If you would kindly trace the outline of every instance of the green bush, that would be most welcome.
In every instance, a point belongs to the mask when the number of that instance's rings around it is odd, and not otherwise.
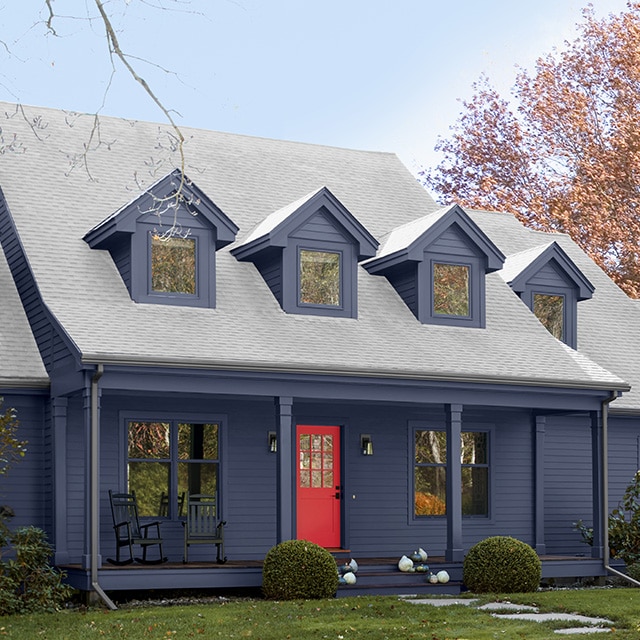
[[[266,555],[263,566],[263,580],[262,589],[266,598],[283,600],[304,599],[319,599],[333,597],[337,591],[338,583],[338,575],[336,562],[327,550],[314,543],[304,540],[290,540],[281,543],[272,548]]]
[[[0,562],[0,616],[7,614],[58,610],[72,592],[71,587],[62,583],[64,575],[49,565],[51,548],[46,539],[46,534],[38,528],[30,526],[16,529],[16,531],[5,536],[3,541],[14,547],[15,559]]]
[[[469,590],[476,593],[521,593],[534,591],[538,588],[541,577],[541,562],[534,550],[528,545],[521,541],[507,536],[494,536],[481,541],[472,547],[464,560],[463,567],[463,581]]]
[[[628,566],[640,563],[640,471],[638,471],[626,489],[622,501],[611,512],[608,517],[608,538],[611,557],[622,559]],[[582,535],[583,541],[592,546],[593,542],[593,527],[588,527],[580,520],[573,525]]]

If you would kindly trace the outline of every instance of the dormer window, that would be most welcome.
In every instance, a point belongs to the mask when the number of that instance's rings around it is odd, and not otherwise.
[[[575,349],[578,341],[577,306],[580,301],[591,298],[595,288],[561,247],[555,241],[508,257],[500,274],[547,330],[555,337]]]
[[[357,262],[375,254],[378,243],[357,220],[327,188],[324,187],[271,214],[239,245],[230,251],[238,260],[253,262],[283,309],[287,313],[353,318],[357,316]]]
[[[563,342],[565,338],[565,322],[564,317],[565,297],[562,295],[554,295],[535,293],[533,295],[533,312],[538,319],[552,335]]]
[[[234,241],[238,228],[196,185],[178,171],[174,171],[154,185],[150,189],[87,233],[84,239],[94,249],[105,249],[109,251],[134,302],[215,308],[215,252]],[[168,209],[165,203],[172,203]]]
[[[337,252],[319,251],[307,249],[299,249],[299,292],[298,301],[300,305],[317,305],[337,308],[341,306],[342,290],[341,281],[342,277],[341,268],[341,253]]]
[[[196,295],[196,239],[177,237],[162,238],[158,233],[150,232],[149,239],[151,246],[150,293]]]
[[[363,265],[371,274],[384,275],[396,290],[419,321],[423,323],[475,328],[485,327],[485,274],[502,268],[504,255],[469,217],[459,205],[453,205],[393,230],[376,257]]]
[[[433,313],[440,316],[469,317],[470,313],[470,266],[466,265],[433,262],[432,280],[433,290]]]

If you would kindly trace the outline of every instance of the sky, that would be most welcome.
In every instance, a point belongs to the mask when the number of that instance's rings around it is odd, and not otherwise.
[[[215,0],[104,0],[123,50],[163,104],[172,111],[177,125],[335,146],[396,153],[412,172],[436,165],[441,157],[433,150],[439,138],[447,137],[462,108],[460,100],[471,98],[473,85],[484,73],[503,95],[508,95],[519,68],[532,69],[536,59],[575,38],[587,0]],[[0,100],[143,120],[165,122],[163,113],[117,61],[110,60],[102,23],[97,18],[95,0],[52,0],[54,34],[45,26],[49,13],[44,0],[0,0]],[[591,0],[598,17],[625,10],[626,0]]]

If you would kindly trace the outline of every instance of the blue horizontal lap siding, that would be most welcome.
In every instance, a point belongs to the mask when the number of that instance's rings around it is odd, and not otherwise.
[[[579,553],[590,554],[590,549],[582,543],[579,532],[573,531],[573,523],[579,519],[590,520],[592,515],[592,473],[591,450],[591,428],[589,416],[579,418],[548,418],[545,431],[545,527],[546,549],[549,554],[572,554]]]
[[[564,276],[560,271],[558,267],[554,267],[555,261],[550,261],[531,278],[528,282],[534,288],[537,286],[552,287],[550,288],[559,287],[565,288],[568,287],[574,288],[573,283]]]
[[[449,255],[454,259],[466,256],[472,256],[477,257],[483,255],[472,242],[468,239],[466,235],[458,226],[454,224],[449,228],[433,242],[426,247],[427,253],[435,253]]]
[[[417,270],[415,262],[410,264],[404,265],[388,270],[385,275],[407,306],[417,318],[418,312]]]
[[[44,425],[45,417],[45,396],[23,394],[17,395],[4,394],[0,388],[0,397],[4,398],[1,412],[11,407],[15,409],[19,425],[17,438],[27,441],[27,451],[24,457],[15,463],[6,475],[0,476],[0,504],[10,506],[17,515],[9,522],[12,528],[31,525],[46,529],[50,518],[50,503],[45,500],[46,482],[51,479],[47,474],[47,456]]]
[[[351,239],[336,223],[331,216],[321,210],[309,218],[306,223],[290,235],[292,238],[325,242],[330,242],[343,243]]]

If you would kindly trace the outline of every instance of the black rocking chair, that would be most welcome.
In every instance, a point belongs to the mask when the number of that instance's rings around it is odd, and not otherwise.
[[[183,562],[188,562],[188,549],[191,544],[215,544],[217,548],[217,562],[222,565],[227,559],[224,555],[224,526],[226,522],[217,520],[216,498],[212,495],[187,493],[186,501],[187,505],[186,521],[182,522],[185,527],[184,546],[184,555]]]
[[[160,522],[156,521],[143,524],[139,523],[138,509],[135,492],[127,493],[115,493],[109,490],[109,495],[116,539],[116,559],[106,559],[109,563],[117,565],[126,565],[135,561],[147,564],[158,564],[168,561],[163,555],[162,545],[163,541],[160,534]],[[153,560],[147,560],[147,548],[158,544],[160,558]],[[142,558],[134,558],[133,551],[133,545],[138,545],[142,547]],[[120,547],[129,547],[129,558],[120,560]],[[149,533],[151,528],[155,528],[155,537]]]

